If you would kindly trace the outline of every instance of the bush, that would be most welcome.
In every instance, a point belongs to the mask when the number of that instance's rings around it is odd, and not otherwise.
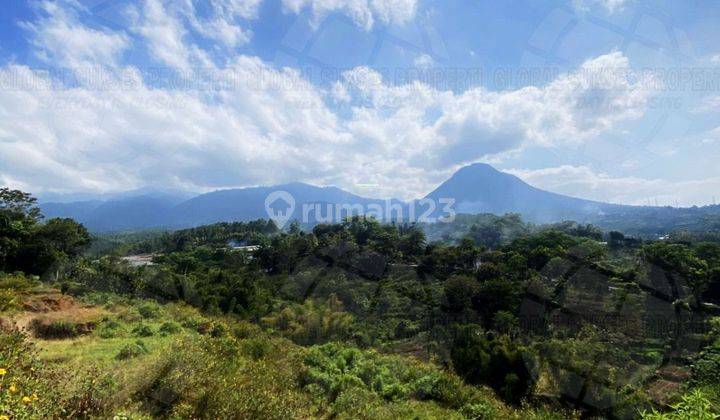
[[[701,352],[692,367],[693,376],[693,380],[699,384],[708,385],[720,383],[720,346],[714,345],[707,348]]]
[[[120,360],[124,360],[137,357],[143,355],[147,354],[150,352],[142,341],[139,340],[134,343],[130,343],[125,345],[119,352],[116,356],[116,359]]]
[[[115,320],[105,319],[101,324],[97,331],[99,337],[104,338],[114,338],[119,336],[123,328],[123,324]]]
[[[20,419],[81,417],[86,418],[103,418],[108,411],[110,399],[114,394],[114,383],[108,375],[103,375],[95,368],[76,370],[55,370],[46,363],[41,362],[37,357],[35,348],[21,332],[15,331],[0,334],[0,381],[4,389],[0,393],[0,414],[7,418]]]
[[[182,326],[188,329],[199,331],[199,329],[203,324],[207,323],[207,320],[201,316],[197,315],[193,315],[188,317],[181,322]]]
[[[697,389],[683,396],[681,402],[672,406],[672,411],[665,413],[661,413],[654,410],[651,412],[643,412],[641,416],[643,420],[712,420],[720,418],[720,414],[714,409],[713,405],[707,396],[701,390]]]
[[[469,403],[462,407],[461,412],[466,419],[475,419],[479,420],[492,419],[498,418],[495,408],[491,405],[486,403]]]
[[[160,310],[160,306],[156,303],[152,303],[148,302],[150,303],[145,303],[139,306],[137,309],[142,318],[147,319],[155,318],[159,316]]]
[[[251,338],[257,336],[261,333],[261,329],[257,325],[249,323],[244,322],[240,322],[232,327],[232,333],[236,338],[241,339]]]
[[[136,326],[132,331],[136,336],[141,337],[149,337],[154,335],[154,333],[151,327],[147,325],[143,324]]]
[[[295,348],[286,346],[286,352],[272,353],[272,357],[255,363],[236,351],[240,343],[230,336],[218,339],[201,336],[186,339],[167,352],[167,356],[162,358],[139,374],[138,382],[140,386],[133,395],[151,416],[161,418],[256,418],[269,419],[310,418],[319,417],[317,409],[313,407],[308,395],[297,388],[298,360],[293,356]]]
[[[159,332],[164,335],[168,335],[175,334],[181,331],[182,329],[181,325],[175,322],[171,321],[167,321],[162,324],[159,329]]]
[[[20,298],[15,291],[7,289],[0,289],[0,312],[7,312],[19,310],[21,307],[21,302]]]
[[[84,295],[91,290],[85,285],[81,283],[75,282],[71,282],[67,281],[60,284],[60,290],[62,294],[78,297]]]
[[[13,274],[0,274],[0,289],[8,289],[20,292],[29,290],[33,288],[37,282],[27,278],[21,273],[17,273]]]
[[[269,352],[270,348],[270,344],[266,339],[260,338],[246,339],[242,344],[243,353],[249,356],[254,360],[259,360],[266,356]]]
[[[228,334],[228,330],[227,326],[223,323],[218,322],[213,324],[212,325],[209,332],[211,337],[216,338],[222,337],[227,335]]]
[[[30,323],[30,328],[33,332],[35,337],[45,339],[61,339],[74,338],[80,335],[90,333],[94,328],[94,323],[87,323],[79,324],[73,321],[65,320],[48,320],[39,318],[35,318]]]
[[[458,377],[444,373],[429,366],[398,357],[381,355],[372,349],[364,351],[336,343],[331,343],[311,348],[303,361],[308,368],[304,378],[305,387],[310,392],[317,393],[319,389],[332,402],[341,394],[353,388],[365,389],[388,401],[408,400],[410,399],[435,401],[446,407],[459,409],[470,403],[475,404],[488,404],[487,400],[472,388],[465,386]]]

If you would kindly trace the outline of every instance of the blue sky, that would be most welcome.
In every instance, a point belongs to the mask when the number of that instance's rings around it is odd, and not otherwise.
[[[101,0],[17,1],[0,9],[0,181],[42,195],[111,193],[144,187],[171,188],[195,191],[296,181],[338,186],[365,196],[411,198],[423,196],[464,164],[482,161],[512,173],[541,188],[585,198],[633,204],[703,205],[720,198],[720,24],[720,5],[713,1],[574,0],[556,1],[291,0]]]

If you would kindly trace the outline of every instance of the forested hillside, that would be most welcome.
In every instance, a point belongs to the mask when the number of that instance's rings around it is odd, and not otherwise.
[[[91,238],[82,226],[68,219],[41,219],[30,195],[5,189],[0,194],[0,305],[3,333],[0,342],[0,414],[14,418],[64,417],[193,418],[580,418],[715,418],[720,412],[720,243],[711,236],[645,240],[572,222],[549,225],[530,225],[517,215],[460,217],[453,225],[384,224],[361,216],[304,230],[296,223],[281,231],[268,221],[222,223],[179,231]],[[123,256],[149,253],[152,262],[131,265]]]

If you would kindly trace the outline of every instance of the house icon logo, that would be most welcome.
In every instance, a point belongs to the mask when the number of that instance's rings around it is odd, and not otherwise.
[[[280,229],[282,229],[292,216],[295,209],[295,201],[292,195],[285,191],[274,191],[267,196],[265,200],[265,210],[269,217],[276,225]]]

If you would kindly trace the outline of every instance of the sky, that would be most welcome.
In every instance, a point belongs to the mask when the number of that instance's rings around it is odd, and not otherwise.
[[[424,196],[464,165],[482,161],[546,190],[589,199],[629,204],[706,205],[720,199],[720,10],[718,1],[567,0],[447,1],[404,0],[14,0],[0,9],[0,184],[52,197],[116,193],[145,187],[196,192],[299,181],[320,185],[333,185],[367,197],[411,199]]]

